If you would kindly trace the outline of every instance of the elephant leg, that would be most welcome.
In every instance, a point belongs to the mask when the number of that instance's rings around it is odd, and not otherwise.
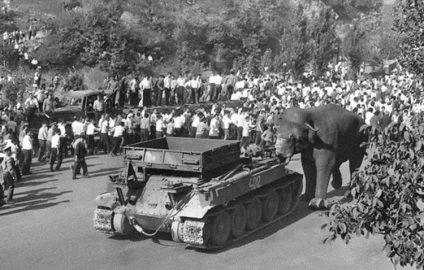
[[[310,201],[309,207],[314,210],[323,210],[328,209],[330,205],[326,200],[326,195],[330,177],[333,172],[335,166],[336,158],[334,153],[330,151],[326,150],[317,150],[314,154],[317,171],[317,177],[315,194],[315,198]]]
[[[340,164],[336,164],[336,165],[333,171],[333,175],[332,173],[333,178],[331,184],[334,189],[340,189],[342,186],[342,178],[341,173],[339,168],[340,166]]]
[[[316,182],[317,178],[315,161],[313,158],[312,154],[312,150],[308,151],[301,154],[301,162],[305,177],[305,192],[301,199],[308,202],[315,197]]]

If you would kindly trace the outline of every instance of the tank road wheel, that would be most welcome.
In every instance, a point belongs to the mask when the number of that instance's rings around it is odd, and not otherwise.
[[[290,186],[284,188],[279,191],[279,201],[280,199],[279,206],[279,213],[282,214],[286,214],[290,210],[292,205],[292,201],[293,195],[292,190]]]
[[[262,205],[260,199],[256,197],[252,201],[247,204],[247,226],[250,230],[254,230],[257,226],[258,227],[261,222],[262,216]]]
[[[231,216],[231,231],[232,235],[236,238],[240,236],[245,231],[247,220],[247,212],[245,206],[242,204],[238,204],[233,210]]]
[[[135,233],[136,231],[134,227],[130,224],[128,218],[127,220],[126,216],[120,213],[115,213],[115,214],[113,217],[113,227],[117,233],[119,233],[123,235],[131,235]]]
[[[279,207],[279,199],[278,195],[276,191],[273,191],[265,197],[262,201],[262,216],[264,221],[270,221],[274,219],[277,214]]]
[[[212,218],[211,226],[210,231],[210,239],[212,243],[218,246],[225,246],[229,238],[231,230],[231,219],[229,213],[226,211],[224,211],[213,217]]]

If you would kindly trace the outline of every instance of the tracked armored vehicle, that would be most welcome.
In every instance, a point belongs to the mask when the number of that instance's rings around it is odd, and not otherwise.
[[[98,206],[94,214],[94,228],[102,233],[128,235],[137,231],[151,237],[159,231],[170,233],[174,241],[181,242],[195,248],[220,248],[239,240],[288,215],[295,209],[302,190],[302,175],[288,170],[277,158],[271,158],[254,160],[240,157],[240,146],[238,142],[231,141],[168,137],[135,144],[123,148],[125,169],[121,175],[110,177],[110,192],[99,195],[96,200]]]

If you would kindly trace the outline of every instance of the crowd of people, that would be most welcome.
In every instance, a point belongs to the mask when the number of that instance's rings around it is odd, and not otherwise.
[[[422,91],[422,81],[414,75],[400,69],[385,77],[375,78],[361,76],[356,80],[348,80],[343,64],[338,64],[330,67],[323,77],[317,78],[305,74],[301,81],[295,81],[289,76],[270,75],[254,76],[238,73],[231,73],[224,76],[218,73],[212,73],[206,80],[199,76],[177,76],[177,80],[171,73],[156,79],[147,76],[140,81],[135,77],[127,82],[126,78],[109,78],[105,83],[105,89],[113,92],[112,101],[122,108],[126,103],[132,106],[132,110],[127,113],[110,114],[104,110],[105,102],[101,97],[93,104],[96,114],[94,118],[85,117],[75,118],[71,125],[71,133],[67,130],[65,121],[61,120],[50,124],[46,123],[38,130],[38,162],[49,162],[51,171],[59,170],[63,159],[70,154],[75,160],[72,176],[75,180],[79,170],[83,168],[83,176],[88,176],[85,156],[105,153],[113,156],[121,154],[122,146],[160,137],[189,137],[207,139],[238,140],[244,152],[252,144],[264,149],[272,147],[276,139],[274,125],[276,117],[285,110],[295,106],[305,108],[327,104],[337,104],[363,117],[368,125],[383,129],[393,122],[402,122],[407,126],[411,124],[414,117],[422,118],[424,110]],[[6,156],[11,156],[14,161],[3,165],[3,171],[12,171],[13,178],[18,179],[31,173],[31,162],[34,150],[31,131],[28,127],[28,114],[23,111],[39,110],[48,113],[55,109],[53,96],[38,98],[39,94],[33,93],[21,107],[4,107],[1,113],[1,123],[0,135],[5,145]],[[12,191],[5,202],[12,201],[14,182],[3,176],[4,187]],[[39,85],[35,82],[36,92]]]

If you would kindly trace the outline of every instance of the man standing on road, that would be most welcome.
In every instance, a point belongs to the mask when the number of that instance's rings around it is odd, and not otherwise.
[[[165,99],[164,103],[167,107],[169,105],[171,89],[171,73],[167,73],[169,74],[164,78],[164,83]]]
[[[11,156],[12,152],[11,147],[10,145],[7,145],[5,149],[3,149],[5,156],[1,164],[2,173],[2,177],[3,183],[0,183],[0,190],[0,206],[4,205],[3,204],[4,191],[5,190],[7,189],[8,190],[6,199],[4,202],[6,204],[14,204],[13,198],[14,188],[15,169],[14,159]],[[3,191],[2,184],[5,187]]]
[[[54,135],[54,131],[56,128],[56,123],[54,122],[50,124],[50,127],[47,132],[46,147],[46,151],[45,158],[48,159],[51,157],[52,139],[52,138]]]
[[[29,175],[32,173],[30,172],[32,159],[33,146],[31,137],[32,133],[28,128],[25,130],[25,134],[22,141],[23,164],[23,169],[22,171],[23,175]]]
[[[105,114],[102,121],[101,120],[99,124],[100,132],[100,141],[97,147],[96,148],[95,153],[97,154],[99,146],[100,147],[102,147],[105,153],[109,153],[110,151],[110,147],[108,134],[109,128],[109,115]]]
[[[95,112],[95,120],[97,124],[99,120],[101,115],[104,113],[105,107],[104,101],[101,95],[98,95],[96,101],[94,101],[93,108],[93,109]]]
[[[50,166],[50,170],[51,172],[59,170],[62,162],[63,156],[61,151],[59,150],[61,149],[60,140],[61,130],[57,128],[54,128],[54,124],[52,127],[54,131],[54,134],[51,141],[51,151]],[[57,159],[58,161],[55,170],[53,167],[56,160]]]
[[[48,134],[47,122],[43,122],[42,126],[39,130],[38,135],[39,148],[38,157],[38,162],[44,161],[46,158],[45,154],[46,152],[46,146]]]
[[[76,135],[76,139],[73,144],[75,156],[74,155],[73,175],[72,179],[77,179],[76,177],[77,171],[78,173],[82,167],[83,173],[83,177],[86,178],[88,177],[88,173],[87,166],[85,159],[85,157],[87,153],[87,148],[86,141],[84,138],[84,133],[79,134],[81,135]]]

